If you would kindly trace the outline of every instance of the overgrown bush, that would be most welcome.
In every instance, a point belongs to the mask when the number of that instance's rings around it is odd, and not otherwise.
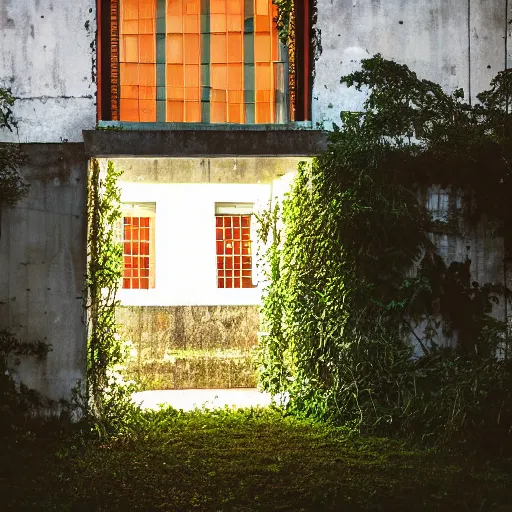
[[[119,367],[126,358],[125,344],[119,335],[116,320],[116,308],[120,304],[116,296],[122,274],[122,246],[116,231],[121,218],[120,201],[120,190],[116,182],[123,171],[115,169],[112,162],[108,161],[106,170],[102,172],[98,161],[93,159],[89,178],[88,215],[88,243],[87,306],[89,314],[88,363],[87,374],[87,394],[85,398],[84,413],[100,437],[106,436],[115,432],[119,433],[138,413],[131,400],[131,395],[137,389],[133,383],[125,382],[119,373]]]
[[[510,452],[512,448],[512,362],[488,358],[482,358],[459,356],[452,350],[442,350],[437,353],[422,358],[413,364],[413,370],[408,369],[403,375],[411,382],[406,382],[397,398],[396,408],[400,415],[398,423],[401,430],[414,432],[438,440],[454,440],[491,454]]]
[[[264,258],[267,281],[262,309],[265,335],[260,345],[260,379],[264,389],[273,393],[286,392],[290,397],[288,408],[295,413],[341,422],[352,422],[367,431],[411,433],[435,441],[459,438],[473,441],[500,432],[496,439],[501,448],[507,444],[512,419],[508,404],[512,398],[510,362],[495,360],[496,346],[505,344],[503,325],[487,316],[497,291],[490,285],[473,285],[464,273],[468,262],[454,262],[447,268],[426,235],[432,225],[428,212],[418,201],[420,191],[434,183],[449,188],[464,199],[463,218],[475,223],[483,213],[500,225],[500,233],[506,236],[510,227],[508,198],[512,192],[508,129],[509,117],[501,112],[510,76],[503,72],[493,81],[491,91],[480,96],[483,103],[473,108],[463,101],[462,90],[447,96],[437,84],[419,79],[407,68],[377,56],[362,63],[362,70],[341,79],[346,85],[369,89],[363,113],[342,113],[342,128],[335,127],[326,152],[307,165],[302,165],[287,197],[261,217],[260,235],[268,248]],[[415,361],[409,339],[414,337],[410,319],[431,313],[436,308],[460,338],[457,350],[446,350],[418,339],[425,356]]]

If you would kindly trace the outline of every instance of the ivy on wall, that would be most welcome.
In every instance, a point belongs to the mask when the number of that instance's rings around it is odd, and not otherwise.
[[[512,153],[512,122],[509,105],[512,89],[512,72],[508,70],[498,73],[491,82],[490,89],[477,95],[478,101],[472,105],[464,100],[464,92],[461,88],[448,95],[438,84],[420,78],[406,66],[383,59],[380,55],[363,61],[362,69],[342,78],[341,83],[369,93],[364,105],[364,112],[352,114],[352,120],[347,124],[347,114],[342,123],[349,128],[355,123],[359,123],[358,132],[364,139],[372,140],[386,138],[387,171],[411,190],[435,184],[451,188],[453,194],[463,197],[466,208],[464,214],[467,219],[477,221],[483,214],[499,224],[501,235],[512,228],[512,213],[508,205],[512,189],[511,171]]]
[[[3,207],[12,207],[28,193],[28,184],[20,173],[20,168],[27,159],[20,145],[11,143],[0,143],[0,209]],[[15,100],[11,90],[0,87],[0,130],[5,129],[12,131],[16,128],[17,123],[14,117],[13,107]]]
[[[275,19],[279,39],[281,43],[288,47],[293,46],[294,30],[294,18],[293,14],[294,10],[294,0],[273,0],[273,2],[277,7],[277,15]]]
[[[341,112],[341,127],[334,126],[326,152],[313,160],[312,166],[302,165],[286,199],[261,217],[260,237],[268,244],[264,264],[267,281],[262,312],[265,335],[260,342],[260,381],[267,392],[289,394],[288,408],[297,414],[344,422],[349,421],[367,430],[392,430],[437,437],[489,435],[496,431],[510,442],[507,425],[512,421],[512,371],[510,360],[495,360],[496,348],[505,344],[503,325],[485,316],[493,306],[490,286],[470,283],[467,262],[452,262],[447,268],[426,235],[433,225],[426,208],[417,201],[422,189],[437,183],[463,198],[462,217],[473,224],[484,215],[496,223],[502,236],[509,236],[512,218],[508,202],[512,192],[508,95],[511,88],[510,72],[502,72],[492,81],[490,90],[478,96],[482,103],[472,106],[465,102],[462,90],[447,95],[437,84],[420,79],[408,68],[378,56],[362,61],[362,70],[341,78],[341,82],[367,92],[363,113]],[[453,351],[418,341],[425,355],[415,361],[407,338],[415,337],[410,319],[431,314],[434,307],[459,334],[459,347]],[[416,277],[411,277],[411,270],[421,261]]]
[[[88,216],[88,237],[87,254],[88,260],[87,283],[87,303],[89,331],[87,369],[87,387],[90,412],[101,430],[110,420],[109,415],[111,406],[118,391],[112,380],[112,372],[115,366],[123,360],[122,344],[117,329],[115,314],[119,303],[116,296],[122,273],[122,246],[115,234],[115,226],[121,217],[120,204],[120,190],[116,182],[122,172],[114,168],[112,162],[108,162],[106,172],[102,173],[99,162],[93,158],[90,168],[87,212]]]

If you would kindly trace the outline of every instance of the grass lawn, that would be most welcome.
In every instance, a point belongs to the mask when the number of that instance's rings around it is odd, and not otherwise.
[[[351,436],[344,430],[297,420],[271,410],[220,411],[184,413],[171,410],[140,414],[124,434],[100,441],[86,431],[27,436],[16,443],[6,443],[0,454],[0,510],[22,510],[121,511],[144,510],[182,511],[197,510],[270,511],[274,510],[303,511],[379,511],[512,511],[512,462],[508,461],[482,463],[459,455],[414,448],[396,440]]]

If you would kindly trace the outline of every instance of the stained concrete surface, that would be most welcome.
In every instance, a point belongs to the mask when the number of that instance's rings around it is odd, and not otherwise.
[[[67,0],[0,0],[0,86],[11,87],[16,100],[13,110],[18,123],[16,130],[0,129],[0,141],[19,142],[82,142],[82,129],[93,129],[96,123],[96,58],[96,0],[71,1]]]
[[[117,317],[123,338],[132,340],[137,356],[127,361],[126,376],[139,382],[145,390],[161,390],[185,388],[227,388],[252,387],[256,385],[253,351],[257,343],[257,332],[259,328],[259,317],[258,306],[218,306],[142,307],[123,306],[117,310]]]
[[[360,60],[380,53],[383,57],[406,65],[419,76],[440,84],[446,92],[451,92],[457,88],[464,88],[466,98],[475,101],[477,93],[489,88],[490,80],[505,67],[510,67],[510,45],[511,33],[508,28],[511,12],[506,0],[485,1],[481,0],[402,0],[398,1],[382,0],[318,0],[316,4],[317,18],[314,28],[320,41],[315,57],[312,99],[312,115],[313,127],[319,123],[329,129],[331,121],[340,124],[340,111],[360,111],[366,98],[366,88],[359,91],[340,83],[340,77],[360,69]]]
[[[51,344],[52,349],[44,359],[24,358],[16,370],[17,377],[27,385],[54,400],[71,399],[71,391],[79,381],[84,382],[86,370],[86,330],[84,320],[83,300],[84,278],[86,271],[86,212],[87,164],[81,143],[55,144],[22,144],[27,160],[20,171],[30,185],[28,195],[13,208],[2,210],[0,234],[0,329],[8,329],[23,342],[38,340]]]
[[[83,136],[87,155],[91,157],[127,157],[132,156],[155,157],[178,156],[199,157],[228,155],[249,156],[309,156],[321,153],[326,147],[328,133],[318,130],[299,130],[287,129],[266,131],[256,130],[245,127],[245,129],[237,130],[167,130],[146,131],[142,130],[83,130]]]
[[[113,163],[115,167],[123,170],[123,174],[120,183],[155,184],[245,184],[271,184],[277,179],[289,173],[295,173],[300,162],[311,160],[305,156],[235,156],[195,157],[150,158],[141,157],[131,158],[109,158]]]

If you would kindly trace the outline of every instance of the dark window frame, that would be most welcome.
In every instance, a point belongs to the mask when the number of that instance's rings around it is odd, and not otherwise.
[[[119,26],[118,22],[119,0],[97,0],[98,27],[97,40],[98,72],[98,88],[97,99],[98,107],[97,111],[98,121],[111,121],[119,119]],[[294,41],[295,76],[293,80],[294,91],[289,90],[289,98],[294,98],[294,104],[290,106],[291,121],[311,121],[312,65],[312,49],[311,0],[296,0],[294,8],[294,24],[295,28]]]

